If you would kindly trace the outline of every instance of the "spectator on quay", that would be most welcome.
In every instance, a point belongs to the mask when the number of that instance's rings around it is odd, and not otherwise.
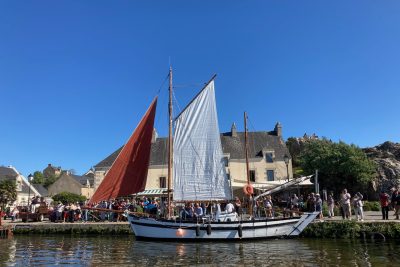
[[[327,200],[328,208],[328,217],[330,218],[335,216],[334,214],[334,210],[335,202],[332,194],[331,192],[328,196]]]
[[[63,220],[63,216],[64,206],[62,203],[63,202],[59,202],[56,207],[55,209],[56,215],[56,222]]]
[[[392,204],[394,208],[394,213],[396,221],[397,220],[399,219],[400,207],[400,188],[396,188],[398,189],[395,189],[392,195]]]
[[[31,213],[35,213],[37,208],[40,207],[40,197],[38,196],[35,197],[35,195],[32,199],[31,204]]]
[[[14,206],[11,210],[11,220],[14,222],[18,216],[19,212],[18,208],[16,207],[18,206]]]
[[[86,208],[82,210],[82,220],[83,222],[87,222],[89,218],[87,217],[89,217],[88,214],[89,212],[87,208]],[[88,206],[88,201],[90,200],[86,200],[85,202],[80,205],[83,206],[85,207]]]
[[[323,217],[322,210],[322,204],[323,206],[322,200],[320,196],[321,195],[317,193],[315,196],[315,211],[320,213],[319,214],[318,216],[322,221]]]
[[[382,219],[384,220],[388,220],[389,206],[389,195],[382,190],[380,196],[380,201],[382,213]]]
[[[316,198],[314,193],[313,193],[309,194],[309,195],[307,199],[307,210],[310,212],[315,212],[316,210]]]
[[[359,221],[364,221],[363,205],[362,198],[363,200],[363,195],[359,192],[357,192],[353,199],[353,205],[355,210],[356,220]]]
[[[351,196],[347,191],[347,189],[343,189],[340,200],[341,206],[343,210],[343,219],[351,219],[351,203],[350,205]]]
[[[69,214],[68,213],[69,218],[69,222],[72,223],[74,223],[75,219],[75,215],[76,213],[77,207],[74,203],[70,203]]]
[[[76,201],[76,205],[75,216],[76,221],[80,221],[82,217],[82,213],[81,206],[78,201],[77,203]]]

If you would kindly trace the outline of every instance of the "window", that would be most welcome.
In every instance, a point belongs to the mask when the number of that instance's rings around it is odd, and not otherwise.
[[[166,177],[159,177],[159,182],[160,188],[166,188]]]
[[[267,170],[267,181],[274,181],[275,180],[274,177],[274,170]]]
[[[268,163],[273,163],[273,153],[271,152],[269,152],[265,154],[267,164]]]
[[[255,170],[250,170],[249,173],[250,182],[255,182]]]
[[[223,160],[222,158],[224,166],[227,167],[228,167],[229,161],[228,157],[223,157]]]

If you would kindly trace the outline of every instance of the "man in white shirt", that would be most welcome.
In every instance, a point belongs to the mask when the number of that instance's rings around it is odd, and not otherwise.
[[[347,189],[344,189],[341,195],[341,200],[340,200],[342,208],[343,216],[344,219],[350,219],[351,214],[350,205],[351,196],[347,191]]]
[[[235,212],[235,208],[233,204],[230,202],[226,205],[225,211],[228,213],[232,213]]]

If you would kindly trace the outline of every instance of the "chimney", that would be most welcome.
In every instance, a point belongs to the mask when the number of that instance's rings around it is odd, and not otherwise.
[[[278,122],[277,122],[274,129],[275,132],[278,137],[282,137],[282,127],[280,123]]]
[[[155,143],[158,137],[158,136],[157,132],[155,128],[153,128],[153,131],[151,143]]]
[[[237,137],[237,131],[235,123],[233,123],[231,127],[231,136],[233,137]]]

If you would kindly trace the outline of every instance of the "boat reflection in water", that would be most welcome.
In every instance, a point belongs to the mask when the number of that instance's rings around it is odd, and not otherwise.
[[[252,242],[230,242],[181,243],[136,241],[133,236],[105,237],[92,237],[30,236],[24,237],[16,236],[12,239],[0,240],[0,266],[29,266],[34,265],[51,266],[61,264],[65,264],[77,266],[97,266],[120,265],[150,266],[189,265],[220,265],[228,266],[245,265],[254,265],[258,266],[267,265],[325,266],[329,265],[342,266],[400,266],[400,253],[394,242],[379,243],[342,240],[314,240],[306,239],[284,240],[271,240]]]

